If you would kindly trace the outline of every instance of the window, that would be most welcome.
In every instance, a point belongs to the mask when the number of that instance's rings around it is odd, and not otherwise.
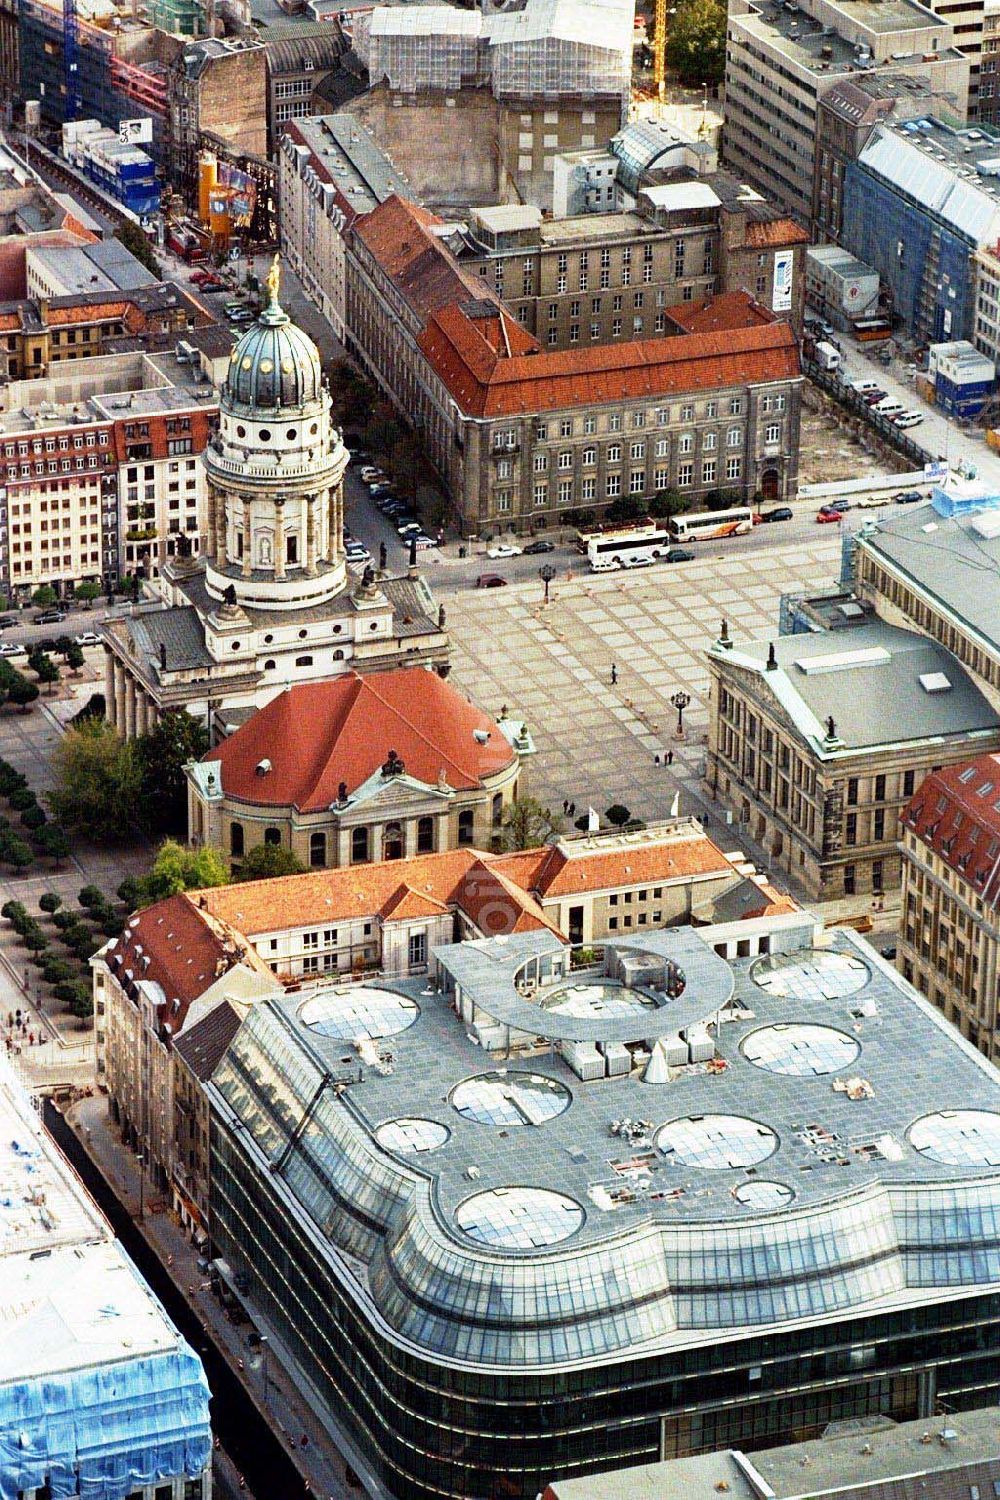
[[[645,454],[645,446],[643,441],[632,442],[630,449],[630,457],[634,460],[638,460],[643,458]]]
[[[765,443],[771,444],[780,442],[780,425],[776,424],[769,424],[765,429]]]
[[[859,794],[859,782],[857,777],[848,778],[847,785],[846,801],[848,805],[857,805]]]
[[[874,801],[884,801],[886,794],[886,778],[884,774],[879,774],[875,776],[874,785]]]
[[[264,836],[264,844],[268,846],[280,846],[282,842],[281,831],[278,827],[270,826],[265,829]]]
[[[687,487],[691,485],[693,480],[693,466],[690,462],[678,465],[677,480],[678,487]]]
[[[882,842],[885,838],[885,809],[877,809],[874,814],[873,819],[873,841],[878,842]]]
[[[351,855],[352,863],[366,862],[370,859],[369,848],[369,831],[367,827],[357,827],[352,830],[351,843]]]
[[[533,459],[533,470],[537,473],[542,473],[546,471],[548,462],[547,454],[544,452],[534,454]]]
[[[548,494],[548,487],[545,482],[537,483],[533,486],[533,501],[535,506],[543,507],[547,504]]]
[[[433,852],[435,840],[434,835],[434,819],[430,816],[424,816],[417,820],[417,853]]]
[[[473,845],[474,840],[474,811],[470,809],[464,809],[458,815],[458,845],[463,846]]]
[[[727,432],[727,446],[733,448],[742,446],[742,430],[738,427],[730,427]]]
[[[620,443],[613,443],[608,445],[607,456],[608,462],[620,462],[622,450]]]
[[[857,843],[857,813],[851,813],[846,816],[845,831],[845,843],[848,845],[853,845]]]
[[[314,831],[310,836],[310,866],[314,868],[324,868],[326,864],[326,833],[321,831]]]
[[[907,797],[911,796],[915,788],[915,770],[909,770],[904,772],[903,781],[903,795]]]
[[[692,451],[693,443],[693,436],[689,433],[685,433],[680,436],[678,443],[678,452],[681,454],[688,454]]]
[[[411,970],[425,966],[427,961],[427,936],[425,932],[410,934],[408,942],[408,950],[409,966]]]
[[[572,469],[573,465],[573,455],[572,450],[564,450],[559,453],[558,458],[558,469],[563,471]]]
[[[591,435],[595,433],[596,429],[596,418],[592,415],[588,415],[584,417],[583,426],[584,435]]]
[[[606,479],[606,493],[608,497],[615,497],[620,495],[621,491],[621,476],[618,474],[609,474]]]
[[[714,459],[704,460],[702,467],[702,482],[705,484],[713,484],[716,479],[716,463]]]
[[[741,460],[738,456],[734,458],[728,458],[726,464],[726,478],[729,480],[735,480],[741,478]]]
[[[645,488],[645,472],[641,469],[630,471],[629,486],[629,493],[633,495],[642,494]]]
[[[581,499],[587,501],[593,501],[596,497],[596,481],[594,477],[587,477],[582,480],[581,491]]]
[[[596,462],[596,449],[591,446],[584,448],[582,455],[582,464],[585,466],[593,466]]]
[[[717,434],[710,432],[704,434],[702,443],[703,451],[714,451],[717,445]]]
[[[232,858],[242,858],[244,853],[244,831],[243,827],[240,823],[232,822],[230,826],[230,854]]]

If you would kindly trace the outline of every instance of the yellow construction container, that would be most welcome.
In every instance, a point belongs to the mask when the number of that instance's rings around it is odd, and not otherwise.
[[[985,435],[987,445],[992,449],[1000,451],[1000,429],[987,429]]]
[[[918,396],[929,404],[935,404],[935,384],[932,378],[924,374],[917,374],[915,378],[915,388]]]

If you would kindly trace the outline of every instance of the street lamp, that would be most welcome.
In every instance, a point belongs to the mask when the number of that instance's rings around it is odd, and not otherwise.
[[[684,739],[683,716],[684,712],[691,702],[691,695],[679,689],[670,697],[670,703],[677,711],[677,724],[675,735],[677,739]]]
[[[136,1159],[139,1170],[140,1205],[138,1219],[142,1223],[144,1216],[144,1155],[138,1152]]]
[[[556,575],[556,568],[550,564],[546,564],[539,568],[539,574],[544,586],[544,605],[548,606],[550,585]]]

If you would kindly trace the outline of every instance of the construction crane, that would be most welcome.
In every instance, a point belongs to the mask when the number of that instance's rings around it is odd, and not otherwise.
[[[668,6],[666,0],[655,0],[653,57],[654,67],[654,79],[656,84],[658,101],[662,105],[665,95],[665,79],[666,59],[665,55]],[[70,0],[64,0],[65,4]]]
[[[69,121],[78,118],[82,112],[82,100],[79,73],[79,29],[76,0],[63,0],[63,59],[65,106],[65,119]]]

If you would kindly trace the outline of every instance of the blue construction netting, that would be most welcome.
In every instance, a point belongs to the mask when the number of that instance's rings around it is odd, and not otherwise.
[[[59,1374],[12,1381],[0,1387],[0,1500],[16,1500],[19,1492],[41,1490],[48,1483],[53,1500],[82,1496],[89,1500],[122,1500],[138,1488],[180,1476],[198,1477],[210,1461],[212,1446],[209,1418],[209,1387],[200,1361],[190,1347],[179,1339],[174,1347],[164,1352]]]

